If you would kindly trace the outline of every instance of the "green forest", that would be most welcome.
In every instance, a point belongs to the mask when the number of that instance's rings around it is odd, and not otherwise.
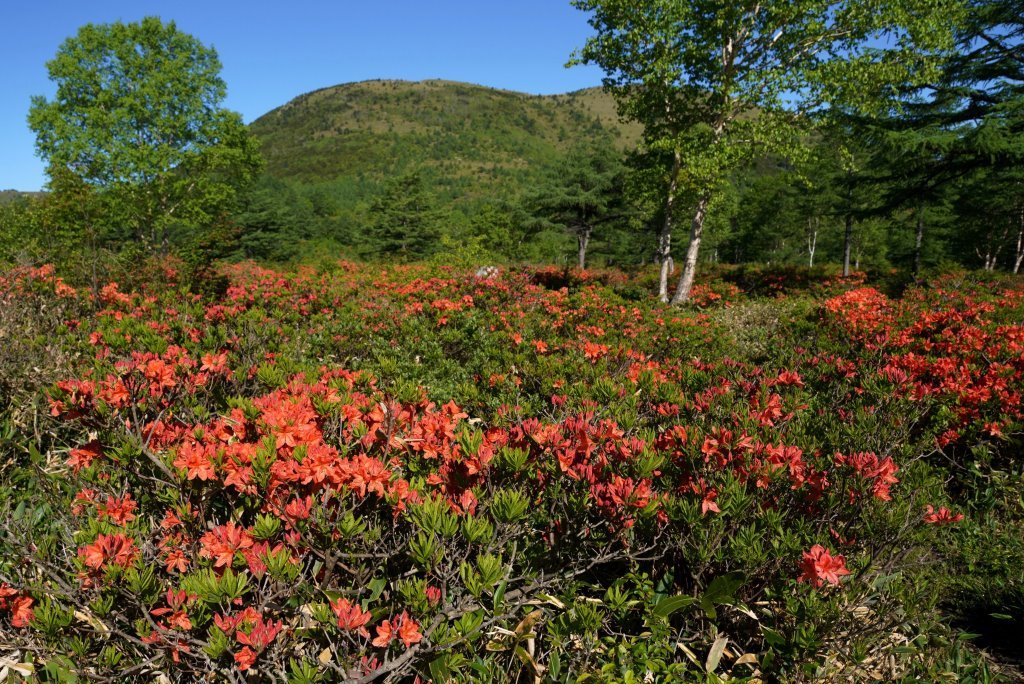
[[[227,89],[218,52],[166,18],[81,26],[45,65],[55,93],[24,103],[48,181],[42,192],[0,192],[0,682],[83,682],[661,684],[1024,681],[1024,13],[1022,0],[571,0],[591,32],[564,61],[601,70],[602,86],[556,95],[533,95],[452,81],[369,80],[310,91],[250,122],[224,106]]]
[[[374,81],[337,86],[302,95],[235,132],[233,155],[202,171],[217,187],[193,186],[188,211],[162,218],[162,237],[141,235],[126,203],[132,170],[105,169],[106,177],[86,177],[73,170],[64,154],[47,153],[57,135],[37,119],[41,151],[52,166],[47,191],[34,197],[8,192],[0,200],[0,257],[9,262],[75,261],[81,244],[89,244],[103,265],[123,253],[171,250],[201,262],[213,258],[280,263],[347,257],[376,261],[417,260],[472,246],[481,264],[526,263],[633,268],[663,261],[660,236],[668,223],[679,225],[675,255],[683,250],[694,209],[704,195],[706,229],[697,262],[836,266],[877,273],[897,269],[910,273],[949,266],[1018,272],[1024,253],[1024,208],[1019,197],[1021,67],[1017,43],[1021,22],[1014,3],[981,3],[969,5],[955,34],[905,60],[922,73],[886,75],[891,81],[855,93],[843,74],[806,73],[804,86],[832,90],[799,107],[790,102],[780,82],[775,91],[744,92],[747,84],[723,72],[704,84],[675,84],[651,106],[643,69],[688,69],[681,56],[671,65],[641,65],[609,75],[607,87],[554,96],[532,96],[461,83]],[[702,138],[716,111],[730,120],[719,141]],[[575,58],[603,63],[596,51]],[[213,72],[183,77],[218,80]],[[665,102],[678,111],[665,121]],[[671,186],[678,186],[673,202],[665,202]],[[68,86],[83,74],[67,73]],[[673,155],[684,162],[674,171]]]

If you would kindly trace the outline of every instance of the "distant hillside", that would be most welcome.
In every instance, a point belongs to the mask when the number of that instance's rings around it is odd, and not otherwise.
[[[41,196],[44,193],[38,192],[20,191],[12,189],[0,190],[0,203],[3,203],[17,200],[23,198],[29,198]]]
[[[415,164],[461,195],[488,192],[498,185],[526,183],[558,160],[564,152],[576,143],[589,140],[626,150],[639,144],[640,126],[619,123],[612,98],[596,87],[562,95],[538,96],[449,81],[433,80],[420,82],[368,81],[331,87],[305,94],[255,120],[250,128],[262,142],[269,173],[279,179],[306,183],[342,180],[373,184],[379,179]]]

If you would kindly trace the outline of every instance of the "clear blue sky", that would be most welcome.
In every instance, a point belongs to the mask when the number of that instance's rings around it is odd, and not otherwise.
[[[42,164],[34,153],[34,137],[25,123],[31,95],[53,96],[54,88],[44,67],[62,41],[86,23],[130,22],[152,15],[175,21],[179,28],[218,50],[228,88],[227,107],[241,113],[246,123],[302,93],[340,83],[377,78],[412,79],[443,78],[538,94],[566,92],[599,84],[602,73],[594,67],[563,68],[571,53],[591,34],[585,14],[571,7],[568,0],[325,0],[249,1],[187,0],[157,2],[153,0],[0,0],[0,189],[38,190],[46,183]]]

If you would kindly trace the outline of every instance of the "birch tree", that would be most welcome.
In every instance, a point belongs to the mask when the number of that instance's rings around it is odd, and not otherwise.
[[[669,301],[668,270],[678,205],[687,207],[689,235],[673,305],[689,300],[706,221],[727,174],[753,159],[768,153],[797,156],[802,145],[799,129],[807,114],[838,104],[861,111],[882,110],[899,89],[931,79],[941,54],[952,46],[952,30],[963,15],[960,0],[751,0],[727,3],[704,0],[573,0],[573,6],[588,13],[595,33],[569,63],[598,64],[605,72],[604,85],[617,99],[620,115],[643,124],[647,146],[671,152],[671,165],[665,174],[664,217],[658,244],[660,264],[659,298]]]

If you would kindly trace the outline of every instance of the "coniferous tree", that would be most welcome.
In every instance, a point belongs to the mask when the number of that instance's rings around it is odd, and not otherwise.
[[[533,218],[532,225],[535,229],[561,229],[574,237],[576,242],[576,264],[579,269],[585,268],[588,249],[596,231],[613,222],[628,222],[629,214],[624,195],[625,168],[619,155],[609,146],[594,146],[589,148],[579,147],[573,149],[534,196],[528,200],[532,207]]]
[[[389,179],[381,192],[369,205],[370,226],[365,251],[372,256],[392,258],[407,261],[431,255],[437,248],[444,229],[444,211],[438,208],[435,197],[428,188],[422,171],[414,169]]]
[[[1003,228],[978,230],[976,219],[988,215],[981,223],[988,223],[1001,211],[1012,213],[1013,199],[1000,193],[1000,186],[1012,180],[1024,157],[1024,4],[1018,0],[972,0],[967,22],[958,30],[956,50],[946,60],[940,77],[923,88],[905,91],[902,106],[889,116],[871,123],[870,138],[874,151],[875,167],[885,183],[884,204],[891,211],[905,210],[914,213],[914,272],[920,271],[932,218],[946,219],[949,208],[965,213],[959,218],[953,239],[959,259],[975,253],[984,268],[994,264],[996,235]],[[990,198],[980,205],[965,201],[968,195]],[[997,208],[994,204],[1002,196],[1011,206]]]
[[[297,244],[300,239],[300,219],[295,209],[296,199],[294,193],[283,183],[268,176],[264,176],[239,199],[239,208],[233,219],[240,229],[236,254],[243,258],[282,261],[291,258],[297,251]]]

